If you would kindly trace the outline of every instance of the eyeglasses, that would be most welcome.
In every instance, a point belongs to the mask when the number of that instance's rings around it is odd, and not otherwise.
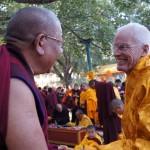
[[[63,43],[65,43],[65,41],[58,39],[58,38],[46,35],[44,36],[46,37],[56,41],[57,42],[58,42],[62,47]]]
[[[136,47],[144,45],[142,44],[141,44],[129,46],[125,44],[120,44],[120,45],[112,47],[112,50],[115,51],[120,51],[118,50],[123,51],[127,51],[127,50],[135,48]]]

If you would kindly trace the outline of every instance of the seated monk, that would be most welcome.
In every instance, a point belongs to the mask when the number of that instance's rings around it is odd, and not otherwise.
[[[76,126],[75,125],[79,126],[86,127],[90,125],[93,125],[92,121],[90,119],[87,115],[84,114],[82,110],[78,109],[76,112],[76,116],[77,118],[76,123],[73,124],[72,122],[72,126]],[[70,122],[70,124],[71,124],[71,123]]]
[[[96,130],[94,126],[93,125],[89,125],[86,130],[86,134],[84,138],[80,144],[75,146],[74,150],[80,150],[84,149],[87,144],[89,150],[90,150],[90,146],[91,147],[95,148],[93,146],[94,143],[100,144],[98,145],[102,145],[102,141],[100,136],[96,133]],[[95,149],[96,150],[96,147]]]
[[[122,101],[123,100],[117,99],[113,99],[110,104],[110,108],[113,113],[117,114],[120,119],[122,119],[123,109],[124,111],[124,105]],[[123,134],[122,129],[120,129],[120,133],[118,133],[118,140],[121,139],[123,139]]]
[[[56,108],[53,113],[54,113],[53,116],[52,120],[53,124],[55,122],[57,122],[57,125],[60,126],[66,126],[64,125],[68,124],[69,120],[70,122],[69,117],[69,112],[65,105],[61,104],[57,104],[56,107]]]

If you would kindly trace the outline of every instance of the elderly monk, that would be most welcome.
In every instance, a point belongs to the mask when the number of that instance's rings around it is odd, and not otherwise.
[[[0,93],[0,149],[7,150],[47,150],[57,150],[58,146],[48,144],[47,123],[47,115],[45,107],[43,103],[42,97],[40,93],[35,84],[33,76],[34,75],[42,74],[48,72],[56,60],[61,54],[63,52],[62,45],[62,31],[59,19],[50,10],[38,7],[27,7],[22,9],[13,16],[9,22],[6,33],[5,37],[6,45],[0,45],[0,85],[1,83]]]
[[[86,103],[86,109],[87,115],[92,121],[94,124],[94,120],[97,108],[97,99],[95,90],[89,87],[88,84],[89,83],[82,83],[82,87],[83,91],[81,93],[81,103],[80,101],[81,106],[85,104],[83,103]],[[82,94],[83,93],[85,94]]]
[[[84,114],[82,110],[78,109],[76,112],[76,116],[78,120],[77,126],[78,125],[79,126],[86,127],[90,125],[94,125],[93,124],[89,117]]]
[[[150,47],[150,33],[148,29],[142,25],[135,23],[130,23],[117,29],[114,39],[114,44],[113,42],[114,47],[113,51],[117,62],[117,70],[123,71],[127,74],[126,85],[125,100],[125,104],[123,116],[122,121],[122,126],[124,133],[124,139],[116,142],[111,143],[108,145],[102,147],[98,146],[99,150],[115,150],[113,149],[122,150],[150,150],[150,120],[149,122],[150,115],[149,110],[150,112],[150,57],[149,53]]]
[[[46,96],[47,108],[46,106],[48,115],[49,116],[53,118],[53,114],[57,104],[58,104],[58,98],[56,93],[53,89],[49,87],[48,89],[47,98]]]

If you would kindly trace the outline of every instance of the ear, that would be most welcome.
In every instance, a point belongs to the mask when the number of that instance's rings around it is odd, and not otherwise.
[[[45,51],[44,49],[44,45],[45,35],[43,34],[39,34],[36,38],[34,42],[36,52],[40,55],[44,55]]]
[[[144,45],[142,49],[142,53],[141,56],[146,56],[149,52],[149,45]]]

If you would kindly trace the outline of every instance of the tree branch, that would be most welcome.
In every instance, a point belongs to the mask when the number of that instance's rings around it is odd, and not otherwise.
[[[50,3],[58,0],[13,0],[19,3],[23,3],[36,4],[41,4]]]
[[[65,67],[65,66],[63,62],[59,59],[57,59],[57,61],[61,67],[62,66],[64,69]]]
[[[60,80],[64,80],[64,78],[60,72],[54,64],[53,68],[58,76],[62,79]]]
[[[68,30],[72,32],[79,40],[80,40],[84,39],[82,38],[73,30],[66,26],[65,26]]]
[[[108,50],[112,50],[109,48],[103,48],[99,46],[92,42],[91,43],[91,44],[98,48],[99,48],[104,51]]]

